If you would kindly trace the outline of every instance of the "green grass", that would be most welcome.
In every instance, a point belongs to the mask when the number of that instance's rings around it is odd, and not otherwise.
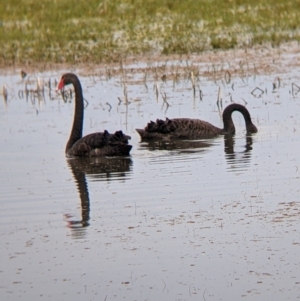
[[[275,46],[290,40],[300,40],[300,0],[271,0],[267,1],[257,0],[153,0],[84,0],[0,0],[0,40],[1,44],[0,55],[0,64],[5,65],[20,63],[40,62],[67,63],[90,62],[96,63],[117,61],[129,55],[156,53],[157,54],[179,54],[198,53],[207,49],[224,49],[268,43]]]

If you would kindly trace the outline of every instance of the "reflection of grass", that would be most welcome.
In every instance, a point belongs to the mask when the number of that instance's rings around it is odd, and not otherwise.
[[[271,0],[267,1],[255,0],[153,0],[149,1],[137,0],[88,0],[84,1],[72,0],[21,0],[5,0],[0,7],[0,59],[3,65],[12,62],[44,61],[51,62],[67,62],[71,63],[89,61],[95,62],[120,60],[120,56],[153,52],[168,54],[175,54],[198,52],[210,48],[223,49],[269,42],[273,45],[277,45],[284,41],[300,39],[299,23],[300,15],[300,2],[292,0]]]

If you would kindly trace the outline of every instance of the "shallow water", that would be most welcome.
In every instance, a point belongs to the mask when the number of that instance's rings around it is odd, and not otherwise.
[[[1,154],[0,168],[1,186],[1,274],[0,300],[34,300],[41,298],[48,300],[268,300],[300,300],[300,263],[298,255],[300,250],[299,153],[300,139],[298,126],[300,98],[296,85],[299,81],[300,73],[287,67],[276,73],[263,72],[232,76],[229,81],[227,72],[221,70],[218,75],[200,75],[194,98],[191,78],[184,76],[178,81],[168,78],[164,81],[143,63],[137,63],[112,76],[99,71],[73,70],[80,76],[86,101],[84,133],[106,129],[111,132],[121,129],[131,136],[132,152],[129,158],[101,158],[90,160],[67,160],[64,155],[64,145],[67,140],[73,116],[72,97],[65,102],[54,90],[54,80],[58,81],[64,71],[35,72],[22,80],[20,70],[4,71],[0,77],[0,87],[7,85],[7,99],[3,96],[0,108]],[[134,129],[144,127],[150,119],[180,117],[201,118],[221,127],[221,110],[232,101],[246,104],[259,131],[250,137],[245,134],[244,121],[239,113],[233,114],[237,132],[234,137],[221,137],[195,141],[142,143]],[[38,78],[46,84],[51,79],[51,94],[46,85],[44,93],[29,92],[26,99],[25,84],[28,80],[27,89],[36,90]],[[291,57],[280,56],[274,64],[286,66]],[[222,92],[222,103],[216,105],[219,86]],[[213,69],[207,62],[198,68]],[[129,102],[125,103],[126,90]],[[165,92],[167,103],[162,100]]]

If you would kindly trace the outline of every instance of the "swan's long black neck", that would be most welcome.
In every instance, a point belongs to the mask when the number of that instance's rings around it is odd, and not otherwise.
[[[223,129],[224,133],[235,134],[235,127],[232,118],[232,114],[235,110],[236,111],[240,112],[243,116],[245,121],[247,133],[254,133],[258,132],[256,127],[252,122],[250,114],[248,110],[243,106],[239,104],[232,104],[228,106],[224,110],[223,114],[223,118],[224,128]]]
[[[73,84],[75,92],[75,110],[73,124],[70,136],[66,146],[66,153],[81,137],[82,139],[83,119],[84,109],[84,105],[82,89],[81,85],[77,77],[72,79],[71,83]]]

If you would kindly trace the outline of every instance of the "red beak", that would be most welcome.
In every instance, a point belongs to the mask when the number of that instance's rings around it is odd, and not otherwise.
[[[61,90],[65,85],[64,86],[64,81],[65,80],[61,79],[57,87],[57,90]]]

